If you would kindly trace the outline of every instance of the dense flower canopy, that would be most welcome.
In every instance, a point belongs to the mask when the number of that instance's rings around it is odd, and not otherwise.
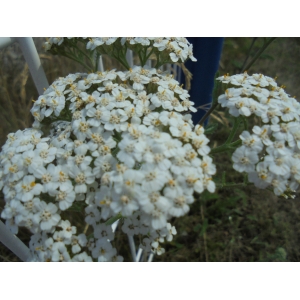
[[[259,117],[262,123],[260,126],[253,126],[252,133],[245,131],[239,136],[242,141],[242,146],[236,149],[232,157],[234,169],[240,172],[247,172],[249,181],[254,183],[256,187],[263,188],[272,187],[276,195],[290,196],[291,192],[296,190],[299,186],[300,180],[300,104],[296,99],[291,97],[284,91],[283,87],[278,87],[276,81],[270,77],[259,74],[248,75],[245,71],[245,73],[232,76],[225,75],[217,79],[229,85],[224,94],[220,95],[218,100],[222,107],[229,107],[229,113],[235,117],[243,116],[248,117],[252,115]]]
[[[64,78],[59,78],[35,101],[31,111],[35,120],[32,128],[9,135],[1,153],[0,182],[3,187],[6,205],[1,215],[13,232],[17,234],[19,225],[27,227],[33,235],[29,246],[37,260],[64,261],[119,261],[123,259],[113,246],[114,234],[110,225],[104,224],[111,218],[122,217],[124,221],[121,230],[128,235],[138,235],[142,238],[140,247],[147,252],[161,254],[165,251],[160,244],[165,240],[170,241],[177,230],[168,222],[171,218],[183,216],[189,211],[189,205],[194,202],[194,193],[201,193],[206,189],[212,192],[216,191],[212,176],[216,171],[211,159],[208,155],[210,151],[203,127],[192,125],[190,111],[196,111],[187,93],[172,76],[153,68],[135,66],[127,72],[110,71],[86,74],[71,74]],[[84,212],[84,223],[89,225],[92,230],[90,235],[81,232],[66,219],[64,212],[76,209]],[[43,136],[49,131],[48,137]]]
[[[186,38],[156,37],[98,37],[94,38],[48,38],[44,48],[54,54],[60,54],[73,59],[87,68],[91,73],[77,73],[56,79],[35,101],[31,111],[34,121],[31,128],[9,134],[0,154],[0,188],[4,195],[5,207],[1,214],[11,232],[16,235],[21,227],[26,227],[32,234],[29,246],[34,261],[124,261],[118,250],[115,235],[125,233],[129,238],[129,243],[139,242],[139,252],[143,249],[145,255],[164,254],[163,242],[171,242],[177,231],[172,224],[174,219],[188,213],[191,205],[200,194],[207,190],[214,194],[216,187],[212,177],[217,170],[210,156],[211,150],[203,127],[192,123],[191,112],[197,111],[188,93],[171,74],[162,71],[162,65],[169,63],[182,63],[189,59],[196,61],[193,55],[193,47]],[[289,96],[272,78],[259,74],[249,75],[245,73],[232,76],[226,75],[216,78],[226,86],[225,94],[214,97],[212,110],[219,104],[228,109],[235,121],[228,141],[215,149],[214,153],[232,150],[233,167],[236,171],[248,173],[245,178],[257,187],[273,189],[276,195],[291,197],[300,184],[300,103]],[[127,71],[112,70],[97,72],[103,53],[116,59]],[[142,66],[132,66],[126,58],[131,49],[138,57]],[[246,119],[253,116],[260,120],[249,133]],[[232,141],[242,121],[245,129],[239,136],[239,141]],[[155,62],[155,69],[145,65],[150,58]],[[76,211],[80,220],[70,217]]]

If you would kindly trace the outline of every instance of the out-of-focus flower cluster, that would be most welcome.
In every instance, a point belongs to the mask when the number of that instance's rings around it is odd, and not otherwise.
[[[84,44],[87,50],[96,50],[101,54],[110,54],[115,52],[124,51],[125,47],[138,53],[142,53],[141,48],[146,53],[145,49],[150,49],[150,52],[159,56],[159,60],[164,63],[171,62],[183,62],[189,59],[196,62],[196,59],[193,55],[193,45],[189,43],[187,39],[183,37],[110,37],[77,38],[76,38],[62,38],[50,37],[44,45],[44,49],[55,51],[58,47],[69,46],[74,46],[78,41]]]
[[[272,187],[276,195],[288,196],[299,187],[300,179],[300,104],[296,99],[291,97],[284,91],[283,87],[278,87],[274,79],[260,74],[249,75],[246,73],[232,76],[227,75],[217,78],[228,85],[224,95],[219,96],[218,101],[222,107],[229,107],[229,113],[235,117],[242,116],[248,117],[252,115],[258,116],[264,124],[262,126],[253,126],[252,133],[245,131],[239,136],[242,141],[242,146],[236,149],[232,157],[234,163],[233,168],[240,172],[247,172],[249,181],[254,183],[256,187],[263,188]]]
[[[215,185],[212,178],[216,170],[211,158],[207,155],[211,152],[202,126],[193,126],[190,114],[181,113],[195,110],[188,94],[171,75],[166,75],[155,69],[146,67],[135,67],[125,72],[110,71],[87,74],[71,74],[64,78],[59,78],[35,101],[31,111],[35,119],[34,128],[8,135],[8,139],[0,155],[0,188],[3,188],[6,205],[1,215],[14,234],[18,232],[18,227],[25,226],[32,232],[30,247],[37,261],[123,261],[113,246],[114,234],[110,226],[104,223],[113,218],[121,216],[121,230],[130,236],[139,235],[141,242],[140,246],[148,253],[162,254],[164,250],[160,244],[165,241],[171,241],[177,229],[168,222],[172,217],[181,217],[189,211],[189,205],[194,202],[194,193],[201,193],[206,189],[211,192],[215,192]],[[83,228],[78,228],[71,223],[67,216],[74,210],[84,213]],[[49,137],[43,137],[43,131],[50,129]],[[88,231],[84,233],[85,224],[89,225]]]

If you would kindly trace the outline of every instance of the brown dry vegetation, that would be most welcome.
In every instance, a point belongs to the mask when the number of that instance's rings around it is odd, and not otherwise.
[[[218,189],[216,194],[203,193],[200,198],[192,205],[189,214],[172,222],[176,225],[178,233],[171,243],[166,244],[167,253],[161,256],[156,256],[154,261],[300,261],[300,252],[298,248],[300,244],[300,201],[299,196],[288,200],[276,197],[269,190],[260,190],[251,186],[238,186],[232,189],[226,188]],[[32,121],[29,110],[32,104],[32,100],[37,98],[37,93],[18,45],[13,45],[0,51],[0,146],[5,142],[7,134],[30,126]],[[248,74],[261,73],[273,77],[277,76],[279,84],[284,84],[288,93],[300,100],[300,86],[298,82],[300,75],[300,38],[277,38],[267,49],[258,61],[248,70]],[[253,38],[226,38],[220,65],[220,72],[234,74],[239,73]],[[64,76],[72,72],[82,72],[82,67],[64,58],[52,56],[42,51],[42,39],[35,40],[49,83],[53,82],[57,77]],[[209,136],[212,148],[223,143],[232,123],[225,111],[218,110],[210,120],[209,124],[218,123],[218,129]],[[223,154],[214,155],[214,160],[218,168],[218,173],[215,179],[219,183],[222,172],[226,171],[227,182],[241,183],[243,179],[241,175],[231,169],[230,154]],[[2,245],[0,245],[0,261],[19,261],[17,257]],[[117,241],[125,260],[130,260],[128,245],[126,237],[119,237]],[[250,61],[262,43],[262,38],[258,38],[250,54]],[[28,242],[29,234],[23,228],[19,235],[24,242]],[[4,200],[0,198],[0,212],[4,206]],[[106,61],[106,65],[112,65],[112,61]]]

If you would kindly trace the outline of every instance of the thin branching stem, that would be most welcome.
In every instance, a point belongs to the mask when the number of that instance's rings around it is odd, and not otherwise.
[[[218,103],[214,103],[206,113],[201,119],[198,123],[198,124],[203,125],[205,121],[209,116],[217,107],[219,105]]]
[[[247,66],[242,69],[242,73],[243,72],[247,70],[247,72],[250,68],[260,56],[265,50],[276,38],[271,38],[266,42],[265,42],[263,46],[257,53],[254,57],[248,64]]]
[[[256,40],[257,40],[257,37],[254,37],[252,40],[252,42],[249,48],[248,53],[246,57],[242,67],[241,70],[244,70],[244,68],[250,56],[251,51],[254,45]]]

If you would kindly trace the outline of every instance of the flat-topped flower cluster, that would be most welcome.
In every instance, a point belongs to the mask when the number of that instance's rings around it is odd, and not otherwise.
[[[87,74],[71,74],[64,78],[59,78],[35,101],[31,111],[35,120],[32,128],[9,135],[1,153],[0,178],[0,188],[3,188],[6,205],[1,215],[13,232],[17,234],[19,226],[25,226],[33,233],[30,246],[36,260],[47,261],[123,261],[113,246],[114,234],[110,226],[104,223],[111,218],[122,217],[121,230],[131,236],[140,235],[141,246],[148,253],[162,254],[164,250],[160,243],[171,240],[177,229],[168,222],[171,218],[183,216],[189,211],[189,205],[194,202],[194,193],[201,193],[206,189],[211,192],[215,192],[215,185],[212,178],[216,171],[211,159],[208,155],[210,151],[203,127],[193,126],[189,112],[195,110],[188,94],[171,75],[167,75],[154,68],[136,66],[125,72],[110,71]],[[74,209],[84,212],[83,228],[75,228],[68,219],[68,213]],[[50,133],[48,137],[43,137],[43,129],[45,133],[50,125]],[[89,229],[83,233],[84,224],[89,224]]]
[[[146,52],[147,49],[151,49],[151,53],[155,54],[160,56],[160,61],[181,62],[191,59],[192,61],[196,61],[196,59],[193,55],[193,45],[189,43],[187,39],[183,37],[101,37],[79,38],[62,38],[52,37],[44,44],[45,50],[53,50],[53,48],[62,47],[66,45],[72,46],[79,41],[85,45],[86,49],[92,51],[96,49],[100,54],[110,54],[115,52],[124,51],[125,47],[132,50],[137,53]]]
[[[256,187],[263,188],[272,187],[276,195],[288,196],[299,187],[300,177],[300,104],[296,99],[291,97],[284,91],[283,87],[278,87],[275,80],[261,74],[254,74],[251,76],[246,73],[232,76],[227,75],[217,78],[228,85],[224,95],[219,96],[218,101],[222,107],[229,107],[229,113],[235,117],[242,116],[248,117],[252,115],[258,116],[264,124],[261,126],[253,126],[252,133],[245,131],[241,134],[242,146],[236,149],[232,157],[234,163],[233,168],[240,172],[247,172],[249,181],[254,183]]]

